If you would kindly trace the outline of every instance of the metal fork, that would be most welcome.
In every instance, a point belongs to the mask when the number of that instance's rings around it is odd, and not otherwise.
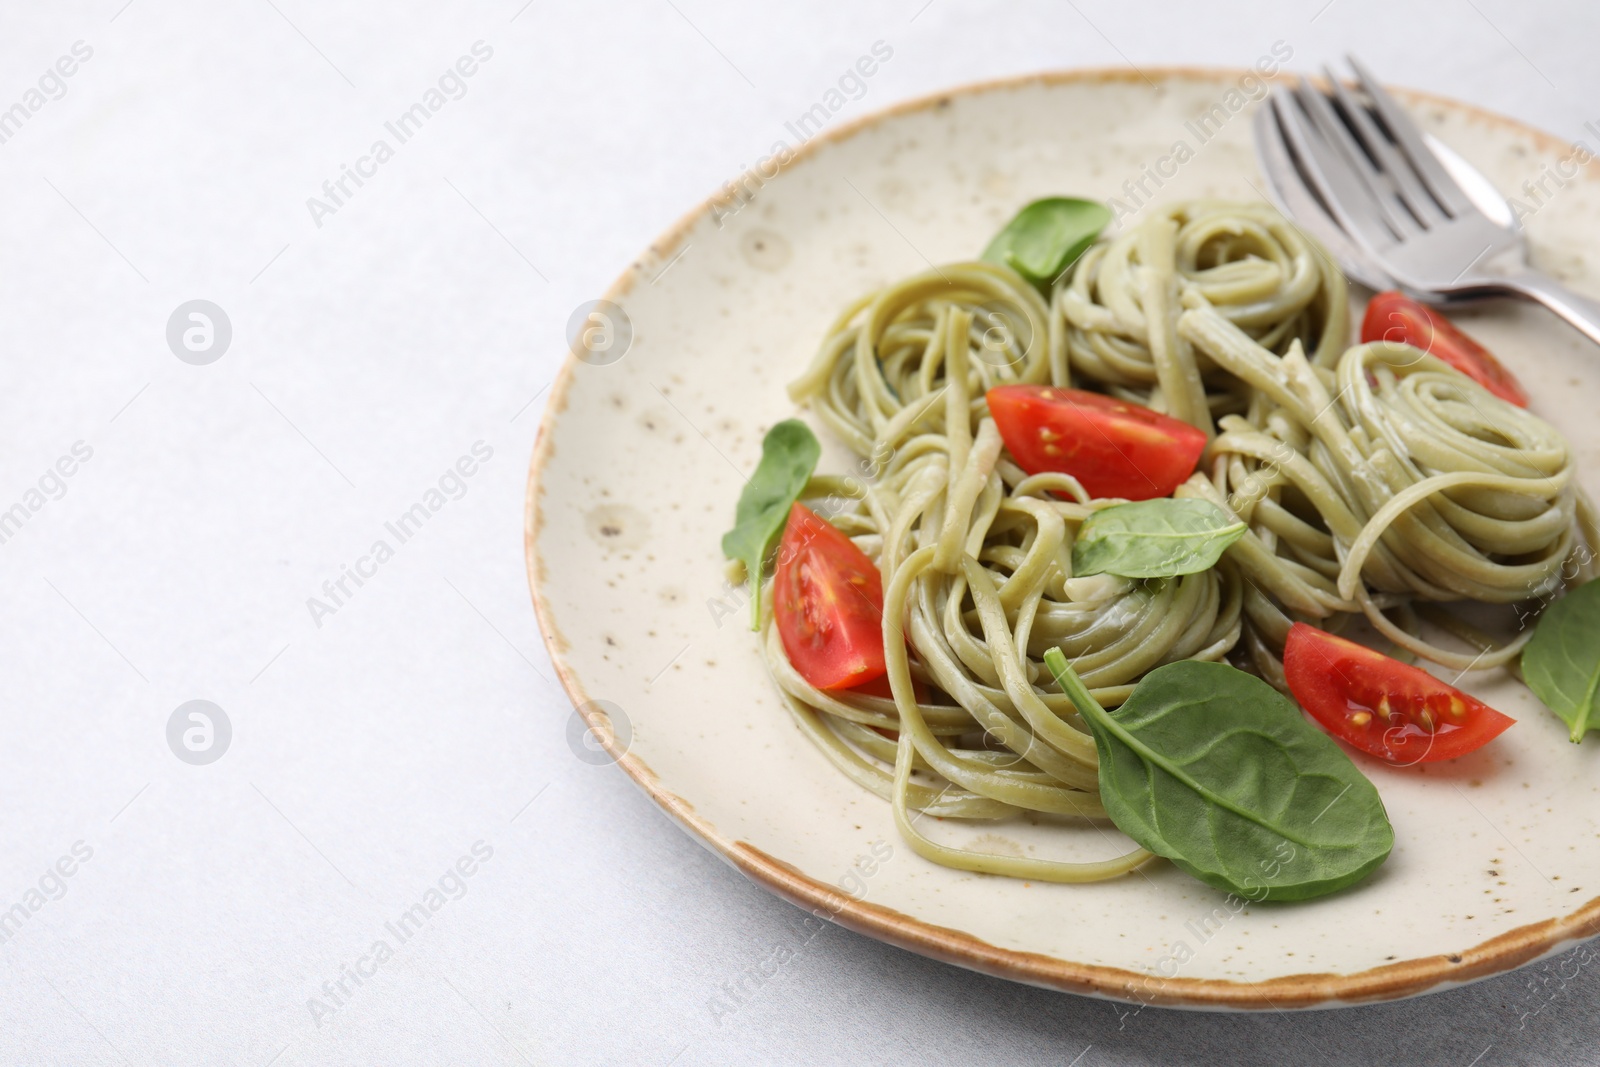
[[[1539,302],[1600,344],[1600,304],[1577,294],[1528,265],[1525,235],[1509,204],[1480,173],[1421,131],[1360,62],[1350,57],[1360,95],[1325,70],[1329,88],[1326,93],[1297,78],[1290,88],[1277,87],[1258,113],[1255,128],[1258,158],[1281,209],[1324,243],[1350,277],[1373,288],[1402,288],[1418,299],[1437,304],[1490,295],[1517,295]]]

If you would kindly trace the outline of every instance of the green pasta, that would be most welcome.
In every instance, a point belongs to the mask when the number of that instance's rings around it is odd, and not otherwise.
[[[1181,660],[1244,662],[1282,689],[1281,643],[1296,618],[1334,627],[1360,616],[1407,651],[1445,665],[1487,667],[1512,661],[1526,638],[1464,655],[1423,639],[1417,614],[1427,605],[1469,600],[1503,604],[1548,593],[1582,542],[1599,545],[1593,511],[1574,480],[1572,451],[1555,429],[1416,349],[1385,343],[1349,347],[1346,282],[1322,250],[1268,207],[1207,201],[1178,204],[1092,246],[1046,296],[1011,268],[983,261],[945,265],[868,294],[843,310],[790,394],[859,457],[865,478],[814,477],[805,496],[830,499],[830,519],[878,563],[885,583],[885,650],[892,698],[816,690],[789,664],[769,611],[763,613],[763,650],[796,723],[841,772],[891,803],[899,831],[918,854],[949,867],[1067,883],[1116,877],[1151,858],[1142,848],[1096,863],[997,855],[939,844],[917,827],[918,811],[942,818],[993,819],[1034,811],[1051,818],[1103,819],[1094,737],[1041,662],[1045,649],[1060,647],[1097,703],[1115,708],[1150,670]],[[1174,495],[1209,501],[1247,529],[1211,570],[1146,581],[1072,574],[1073,545],[1084,520],[1115,501],[1093,500],[1070,474],[1026,474],[1006,453],[984,399],[989,388],[1015,383],[1083,387],[1145,405],[1201,428],[1212,438],[1199,469]]]

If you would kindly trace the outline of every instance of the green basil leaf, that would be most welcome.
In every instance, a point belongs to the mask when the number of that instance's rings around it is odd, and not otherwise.
[[[1571,742],[1578,744],[1589,729],[1600,728],[1600,715],[1596,715],[1600,684],[1600,581],[1589,581],[1548,606],[1538,621],[1534,633],[1522,652],[1521,665],[1525,682],[1536,696],[1569,726]]]
[[[1027,205],[993,238],[981,256],[982,260],[1011,267],[1036,286],[1048,287],[1090,247],[1112,217],[1111,211],[1099,201],[1057,197],[1038,200]]]
[[[1209,885],[1254,900],[1300,900],[1327,894],[1352,884],[1383,863],[1395,840],[1380,795],[1335,741],[1305,719],[1299,708],[1263,681],[1226,664],[1185,660],[1158,668],[1144,677],[1114,716],[1097,703],[1057,649],[1049,649],[1043,659],[1092,730],[1098,751],[1100,793],[1110,819],[1129,837]]]
[[[1214,567],[1227,547],[1242,537],[1247,524],[1231,520],[1221,508],[1206,500],[1191,498],[1172,499],[1164,498],[1118,505],[1097,511],[1082,523],[1072,554],[1073,577],[1107,573],[1128,578],[1163,578],[1199,572]]]
[[[744,562],[749,583],[752,608],[752,629],[758,628],[760,613],[759,599],[765,560],[769,549],[785,525],[790,510],[804,489],[820,457],[820,445],[808,425],[795,418],[774,424],[763,440],[763,453],[757,468],[741,493],[737,506],[734,527],[723,536],[721,544],[726,557]]]

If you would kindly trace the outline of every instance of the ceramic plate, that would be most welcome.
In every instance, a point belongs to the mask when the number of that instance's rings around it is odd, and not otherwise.
[[[1466,676],[1463,686],[1522,721],[1489,750],[1452,764],[1399,771],[1364,762],[1387,806],[1398,839],[1390,860],[1361,886],[1315,902],[1229,909],[1223,896],[1163,862],[1114,881],[1085,886],[1040,884],[950,870],[924,861],[898,840],[887,804],[840,776],[793,726],[763,665],[742,592],[727,586],[718,545],[767,427],[794,413],[783,386],[804,367],[838,309],[864,292],[937,263],[973,257],[1022,203],[1049,194],[1118,198],[1129,208],[1187,197],[1261,198],[1250,138],[1253,78],[1240,71],[1073,72],[980,85],[909,103],[816,137],[780,168],[775,160],[665,233],[613,286],[608,356],[568,361],[554,387],[533,457],[526,518],[527,556],[535,603],[549,651],[574,704],[608,741],[610,756],[691,833],[755,881],[820,916],[913,951],[1007,978],[1084,994],[1205,1009],[1315,1007],[1397,998],[1467,982],[1535,960],[1596,932],[1600,906],[1600,743],[1571,746],[1562,724],[1498,671]],[[1570,147],[1511,121],[1447,100],[1401,93],[1422,124],[1521,200],[1537,264],[1579,290],[1600,295],[1600,183],[1569,166]],[[1539,410],[1573,441],[1589,492],[1600,492],[1600,354],[1549,315],[1527,306],[1495,302],[1459,319],[1520,373]],[[954,843],[1032,855],[1099,859],[1127,846],[1112,830],[1043,830],[1018,819],[1001,825],[940,822],[933,832]],[[828,442],[820,469],[846,470],[845,450]]]

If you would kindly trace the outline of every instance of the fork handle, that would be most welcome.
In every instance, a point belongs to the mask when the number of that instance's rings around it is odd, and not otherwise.
[[[1532,270],[1496,279],[1508,289],[1541,304],[1565,320],[1595,343],[1600,345],[1600,303],[1576,293],[1544,274]]]

